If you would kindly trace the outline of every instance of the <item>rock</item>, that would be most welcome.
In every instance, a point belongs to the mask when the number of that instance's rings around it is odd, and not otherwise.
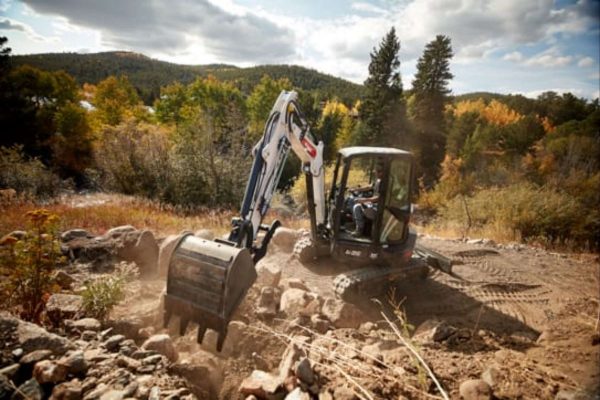
[[[285,398],[285,400],[310,400],[311,396],[307,393],[302,391],[300,387],[298,387],[291,391]]]
[[[146,340],[143,344],[141,349],[148,350],[153,350],[165,356],[172,362],[177,362],[178,354],[169,335],[167,334],[161,334],[159,335],[155,335]]]
[[[313,314],[311,317],[311,325],[314,330],[319,333],[322,334],[326,333],[331,327],[331,325],[330,321],[323,316],[319,314]]]
[[[46,304],[46,313],[50,320],[57,324],[66,319],[71,319],[77,315],[82,310],[83,302],[82,296],[69,294],[56,293],[51,296]]]
[[[0,399],[9,399],[13,393],[14,389],[12,383],[11,383],[9,378],[2,374],[0,374]]]
[[[33,376],[39,384],[53,383],[57,383],[62,382],[66,379],[67,373],[67,369],[65,366],[53,361],[49,360],[42,360],[35,364],[33,371]]]
[[[272,238],[272,243],[276,245],[280,249],[285,252],[291,253],[294,247],[295,243],[299,236],[298,231],[288,228],[283,227],[279,227],[275,232]]]
[[[139,339],[139,332],[144,326],[143,322],[140,318],[132,317],[121,318],[117,320],[110,320],[105,324],[109,327],[113,328],[112,334],[119,334],[131,339]]]
[[[37,350],[27,354],[20,359],[19,362],[21,366],[21,376],[30,377],[33,370],[34,365],[38,362],[44,360],[49,359],[53,353],[49,350]]]
[[[357,329],[361,323],[365,322],[366,316],[356,306],[338,299],[329,298],[325,300],[322,310],[323,315],[327,317],[336,328],[348,328]]]
[[[53,274],[53,278],[56,283],[63,289],[70,289],[72,284],[77,280],[64,271],[60,270],[58,270]]]
[[[73,375],[80,376],[84,376],[88,370],[89,366],[84,356],[83,351],[79,350],[70,353],[66,356],[58,360],[58,363],[66,367],[68,373]]]
[[[299,360],[306,357],[306,353],[297,343],[291,342],[286,349],[283,355],[278,368],[279,374],[279,378],[282,382],[290,376],[295,376],[295,369],[294,367]]]
[[[153,386],[150,391],[147,400],[159,400],[160,398],[160,388],[156,386]]]
[[[51,397],[49,398],[52,400],[80,400],[82,397],[82,387],[81,382],[77,379],[68,382],[64,382],[57,385],[53,388]]]
[[[290,289],[288,288],[293,288],[300,289],[306,291],[310,291],[308,287],[304,281],[298,278],[289,278],[282,281],[281,280],[280,286],[283,290]]]
[[[590,398],[592,398],[585,394],[581,392],[573,391],[562,389],[556,394],[555,399],[556,400],[582,400]]]
[[[134,372],[139,369],[142,365],[140,361],[127,356],[121,355],[123,356],[119,356],[116,360],[116,364],[120,367],[123,367],[129,370]]]
[[[215,237],[215,235],[213,231],[209,229],[200,229],[194,233],[194,236],[207,240],[213,240]]]
[[[464,400],[482,400],[491,399],[492,391],[489,385],[485,381],[478,379],[472,379],[462,382],[459,388],[459,392],[461,396]]]
[[[155,354],[150,356],[149,356],[141,360],[142,365],[154,365],[158,364],[163,361],[163,360],[165,356],[164,356],[160,354]]]
[[[455,334],[458,330],[454,327],[450,325],[446,322],[435,319],[431,319],[424,322],[415,330],[414,337],[417,341],[426,342],[440,342],[444,341],[448,339]]]
[[[122,342],[126,339],[124,335],[113,335],[103,342],[103,346],[109,351],[117,351],[121,342]]]
[[[280,302],[280,308],[287,316],[292,317],[300,315],[309,316],[320,313],[321,303],[321,299],[317,294],[294,288],[290,288],[283,292]]]
[[[65,324],[68,329],[73,330],[77,330],[81,332],[88,331],[92,331],[97,332],[101,330],[102,326],[99,320],[92,318],[83,318],[78,320],[69,322]]]
[[[85,393],[83,400],[94,400],[99,399],[102,395],[110,390],[110,386],[104,383],[100,383],[93,388],[94,389],[87,392],[86,393],[85,386],[84,384],[83,392]]]
[[[158,271],[158,264],[159,248],[153,233],[147,230],[139,232],[128,232],[123,235],[123,242],[121,246],[117,247],[117,253],[118,257],[125,261],[131,262],[135,262],[138,267],[141,277],[150,277],[155,276]]]
[[[275,287],[279,284],[281,276],[281,267],[277,265],[272,261],[268,259],[263,259],[256,265],[257,279],[255,283],[259,286],[270,286]]]
[[[499,384],[502,378],[502,375],[498,369],[494,367],[488,367],[481,375],[481,379],[487,383],[492,389],[498,387]]]
[[[90,233],[83,229],[72,229],[66,231],[61,234],[60,238],[62,242],[69,242],[74,239],[79,238],[90,238],[94,237]]]
[[[52,333],[47,332],[46,330],[34,324],[22,321],[15,318],[1,315],[0,318],[0,331],[7,333],[9,332],[3,328],[8,327],[3,323],[13,321],[18,346],[22,348],[25,353],[29,353],[38,350],[48,350],[57,355],[62,355],[68,350],[74,347],[68,339]]]
[[[238,391],[245,396],[254,395],[260,398],[269,398],[279,392],[283,394],[284,390],[282,386],[282,382],[280,378],[264,371],[254,370],[251,375],[243,380]]]
[[[201,399],[202,393],[208,393],[211,398],[216,398],[221,389],[224,379],[223,370],[219,359],[208,352],[200,350],[187,358],[169,367],[169,371],[183,377],[187,382],[192,392]]]
[[[104,236],[110,237],[113,238],[117,238],[122,236],[127,233],[136,231],[136,228],[131,225],[122,225],[124,226],[115,227],[110,229],[106,232]]]
[[[304,357],[296,364],[295,371],[295,376],[300,380],[308,385],[312,385],[315,379],[314,373],[310,364],[309,358]]]
[[[219,354],[228,357],[238,355],[243,347],[246,345],[253,345],[250,343],[244,342],[248,329],[247,325],[241,321],[231,321],[228,326],[228,332],[222,350]],[[214,354],[218,354],[216,348],[218,337],[218,333],[209,329],[206,333],[202,342],[201,347],[203,350],[208,351]]]
[[[182,235],[168,235],[162,242],[159,249],[158,264],[158,272],[160,277],[166,277],[168,271],[168,267],[171,256],[177,245],[182,237]]]
[[[19,386],[13,395],[12,394],[11,400],[42,400],[44,397],[44,393],[39,383],[34,379],[30,379]]]
[[[81,333],[81,340],[83,340],[87,342],[89,342],[97,338],[97,332],[95,332],[90,330],[86,330]]]
[[[24,352],[22,348],[15,348],[11,353],[14,358],[17,359],[23,356]]]
[[[367,357],[368,362],[373,364],[378,365],[383,363],[384,359],[385,352],[398,348],[399,344],[395,341],[391,340],[385,341],[378,341],[372,344],[363,346],[362,351]]]
[[[147,326],[149,327],[140,328],[138,331],[138,338],[141,339],[145,340],[152,336],[155,332],[156,330],[151,326]]]
[[[111,389],[102,394],[99,398],[99,400],[121,400],[125,398],[125,394],[124,390],[117,390]]]
[[[256,313],[258,317],[265,318],[273,318],[277,314],[278,306],[278,300],[276,294],[276,289],[270,286],[266,286],[261,289],[260,294],[257,300],[257,306]]]

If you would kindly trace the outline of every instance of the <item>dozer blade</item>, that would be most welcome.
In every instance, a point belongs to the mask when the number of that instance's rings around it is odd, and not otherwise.
[[[184,334],[189,322],[196,322],[198,326],[197,341],[201,343],[207,328],[218,332],[217,350],[221,351],[227,332],[227,326],[232,315],[257,277],[252,258],[247,248],[237,248],[224,241],[211,241],[199,238],[190,234],[181,238],[170,259],[167,280],[167,289],[164,301],[164,323],[166,328],[173,314],[180,317],[180,333]]]

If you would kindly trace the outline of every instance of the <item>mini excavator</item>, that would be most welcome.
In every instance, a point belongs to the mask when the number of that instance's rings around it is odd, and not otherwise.
[[[416,244],[416,234],[409,226],[412,209],[413,158],[410,152],[388,147],[351,147],[338,150],[330,191],[326,194],[322,141],[316,142],[298,105],[298,94],[293,91],[282,91],[275,103],[266,123],[263,135],[253,149],[253,162],[241,207],[240,216],[232,220],[232,229],[227,239],[206,240],[190,234],[181,237],[170,258],[164,302],[164,322],[166,326],[173,315],[180,316],[180,333],[184,334],[190,321],[198,324],[197,342],[202,342],[207,328],[218,332],[217,351],[222,349],[230,318],[257,277],[255,266],[265,255],[270,241],[280,224],[277,220],[267,226],[262,223],[268,211],[290,149],[299,157],[306,182],[308,213],[310,217],[310,232],[295,243],[294,254],[304,264],[321,257],[332,257],[351,267],[333,280],[336,295],[345,300],[377,294],[388,282],[414,276],[426,277],[429,266],[451,273],[451,260]],[[358,224],[356,220],[356,204],[370,208],[370,215]],[[349,182],[358,175],[370,184],[361,187],[350,187]]]

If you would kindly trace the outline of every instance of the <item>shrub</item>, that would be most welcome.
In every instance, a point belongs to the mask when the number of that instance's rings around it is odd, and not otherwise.
[[[35,158],[29,158],[24,154],[22,146],[14,146],[10,148],[0,147],[0,188],[12,188],[20,195],[36,198],[48,198],[56,196],[63,185],[58,176],[49,171],[39,159]]]
[[[590,219],[590,210],[584,206],[571,194],[556,191],[547,187],[538,187],[529,183],[517,183],[506,187],[481,189],[467,199],[469,215],[473,228],[486,230],[504,235],[512,240],[541,241],[547,244],[575,244],[581,246],[598,247],[597,226],[598,212],[591,210],[593,215]],[[437,222],[441,225],[452,225],[460,227],[467,223],[467,216],[463,200],[457,196],[440,209]]]
[[[58,290],[52,277],[55,267],[64,260],[60,252],[60,245],[57,238],[58,217],[45,210],[41,209],[26,213],[28,220],[28,230],[22,238],[8,235],[3,238],[1,244],[0,270],[3,277],[0,287],[0,297],[9,309],[15,309],[24,319],[39,322],[47,299],[51,293]]]
[[[83,307],[85,314],[98,319],[103,320],[118,303],[123,300],[125,292],[124,292],[126,281],[138,274],[137,269],[126,263],[122,263],[116,266],[116,274],[108,275],[93,279],[86,284],[82,293],[83,301]]]

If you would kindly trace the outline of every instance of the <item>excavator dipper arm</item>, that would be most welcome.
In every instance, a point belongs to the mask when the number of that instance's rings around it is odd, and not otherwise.
[[[198,342],[202,342],[206,329],[218,331],[217,350],[222,348],[231,316],[256,278],[255,264],[265,255],[269,241],[280,223],[276,221],[270,226],[262,225],[281,176],[282,171],[290,149],[300,158],[309,183],[307,187],[313,234],[325,221],[325,208],[323,158],[323,142],[316,144],[307,124],[297,104],[298,93],[282,91],[270,114],[262,137],[253,149],[254,159],[241,208],[240,216],[232,221],[232,229],[227,240],[217,239],[213,241],[201,239],[192,235],[185,235],[180,238],[170,258],[166,293],[164,297],[164,324],[168,324],[173,315],[180,316],[180,333],[184,333],[190,321],[198,323]],[[259,230],[267,231],[259,244]]]

